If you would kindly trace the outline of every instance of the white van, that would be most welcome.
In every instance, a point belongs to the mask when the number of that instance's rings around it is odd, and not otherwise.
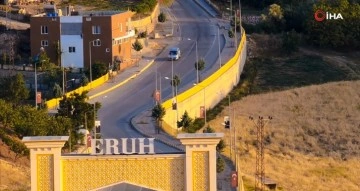
[[[168,57],[168,60],[177,60],[181,57],[181,53],[179,48],[175,47],[174,47],[170,49]]]

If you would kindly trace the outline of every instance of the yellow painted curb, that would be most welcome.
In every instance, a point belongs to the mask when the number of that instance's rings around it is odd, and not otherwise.
[[[89,100],[93,99],[94,98],[109,92],[123,85],[143,72],[151,66],[154,62],[154,60],[151,60],[147,65],[136,74],[133,75],[126,79],[120,83],[114,86],[113,86],[110,88],[96,94],[91,96],[89,96]]]

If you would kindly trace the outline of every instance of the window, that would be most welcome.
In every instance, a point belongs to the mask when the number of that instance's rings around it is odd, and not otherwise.
[[[41,26],[41,34],[48,34],[48,27],[46,26]]]
[[[101,30],[100,26],[92,26],[92,34],[101,34]]]
[[[69,53],[74,53],[75,51],[75,47],[69,47]]]
[[[48,41],[46,40],[41,40],[41,46],[43,47],[48,46]]]
[[[93,42],[93,46],[101,46],[101,41],[99,40],[94,40]]]

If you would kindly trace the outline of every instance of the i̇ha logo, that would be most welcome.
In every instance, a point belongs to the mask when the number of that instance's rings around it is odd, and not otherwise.
[[[320,9],[315,12],[314,17],[316,21],[320,22],[326,19],[327,20],[332,20],[343,19],[342,15],[339,13],[332,13],[326,12],[322,10],[321,11]]]

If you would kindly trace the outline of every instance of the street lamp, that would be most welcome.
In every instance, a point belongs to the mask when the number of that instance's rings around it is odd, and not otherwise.
[[[35,62],[34,66],[35,66],[34,70],[35,76],[35,106],[36,110],[38,106],[37,103],[38,105],[37,98],[38,97],[37,90],[37,69],[36,71],[37,66],[37,62]],[[43,47],[41,47],[40,50],[39,58],[39,62],[42,62],[41,57],[40,58],[41,53],[45,51]]]
[[[162,89],[161,84],[162,80],[161,79],[162,79],[161,75],[162,76],[160,72],[159,73],[157,69],[157,65],[156,63],[156,67],[155,80],[156,85],[155,89],[156,89],[154,97],[155,98],[155,102],[156,100],[157,102],[156,97],[157,95],[156,94],[158,90],[158,81],[157,83],[158,77],[158,73],[160,76],[160,83],[159,82],[160,88],[160,92],[159,99],[158,103],[159,101],[161,104],[162,100],[162,97],[161,99],[162,95]]]
[[[67,80],[65,84],[66,87],[65,92],[66,94],[68,86],[67,85],[68,82],[72,81],[72,83],[76,80],[73,78],[74,79]]]
[[[204,91],[203,97],[204,95],[203,99],[204,105],[204,113],[205,127],[206,129],[207,122],[206,107],[206,87],[204,86],[202,86],[198,84],[194,83],[193,85],[195,86],[198,85],[198,86],[203,88],[203,93]]]
[[[92,53],[91,48],[91,43],[100,41],[100,39],[96,39],[89,42],[89,56],[90,60],[89,61],[90,75],[90,86],[91,88],[92,76],[92,64],[91,51]]]
[[[198,63],[199,61],[198,56],[198,52],[197,39],[193,40],[195,41],[196,49],[196,61],[197,69],[196,70],[197,74],[197,78],[196,83],[199,83],[199,76]],[[188,40],[191,40],[189,37]]]
[[[219,27],[217,27],[218,36],[217,34],[218,42],[218,48],[219,62],[219,68],[223,67],[222,66],[221,55],[220,44],[220,40]]]
[[[37,69],[36,71],[37,66],[37,62],[35,62],[35,107],[37,110]]]
[[[237,18],[236,14],[236,10],[232,10],[232,8],[228,9],[230,8],[226,8],[231,11],[231,15],[233,11],[235,12],[234,15],[234,22],[235,28],[234,26],[235,30],[235,35],[234,33],[235,37],[234,35],[235,41],[235,50],[237,47],[237,36],[236,32],[237,34],[236,27],[236,16]]]

